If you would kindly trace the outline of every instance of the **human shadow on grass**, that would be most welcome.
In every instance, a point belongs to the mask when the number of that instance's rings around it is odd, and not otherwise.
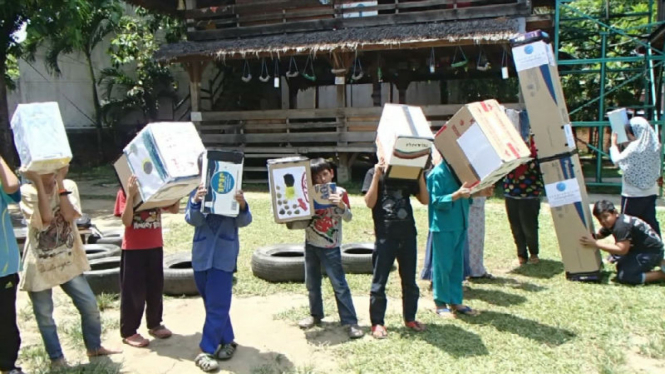
[[[527,319],[504,313],[489,311],[482,311],[480,315],[471,317],[462,317],[460,319],[467,323],[478,325],[491,326],[499,331],[513,334],[551,346],[557,346],[563,344],[576,337],[574,332],[564,329],[554,327]]]
[[[310,344],[319,345],[332,346],[348,342],[350,339],[345,328],[336,322],[327,322],[323,321],[320,326],[309,330],[305,331],[305,337]]]
[[[483,342],[480,336],[453,324],[446,323],[444,324],[428,324],[425,331],[420,333],[415,333],[403,327],[402,328],[404,334],[408,334],[415,338],[422,340],[456,358],[469,357],[485,356],[489,355],[489,351]]]
[[[526,264],[514,269],[510,271],[511,274],[515,274],[533,278],[545,279],[549,279],[554,277],[560,274],[564,271],[564,267],[563,262],[546,259],[541,259],[538,264]]]
[[[470,279],[470,283],[473,284],[501,285],[509,286],[511,288],[523,290],[529,292],[538,292],[544,290],[548,288],[531,283],[526,282],[522,282],[512,278],[508,278],[504,277],[495,276],[492,278],[474,278]]]
[[[464,297],[467,299],[472,299],[481,300],[493,305],[502,306],[506,307],[523,303],[527,301],[525,297],[518,295],[508,293],[498,290],[489,290],[472,288],[464,292]]]
[[[88,373],[93,374],[109,374],[120,373],[122,368],[122,363],[113,362],[108,356],[99,356],[90,358],[90,362],[86,364],[82,363],[76,365],[72,365],[68,368],[46,370],[47,373],[52,374],[84,374]]]

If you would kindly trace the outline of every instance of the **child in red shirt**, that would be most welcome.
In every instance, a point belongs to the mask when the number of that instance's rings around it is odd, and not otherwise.
[[[132,204],[127,204],[128,199],[131,203],[139,191],[136,176],[131,176],[127,184],[127,197],[122,189],[118,190],[114,211],[114,216],[121,217],[125,230],[122,246],[120,273],[121,285],[121,301],[120,332],[124,343],[134,347],[148,347],[149,341],[137,332],[141,322],[145,306],[147,325],[150,335],[156,338],[163,339],[170,337],[172,333],[162,324],[163,304],[163,241],[161,223],[161,214],[162,210],[172,213],[178,213],[180,201],[170,207],[135,212]]]

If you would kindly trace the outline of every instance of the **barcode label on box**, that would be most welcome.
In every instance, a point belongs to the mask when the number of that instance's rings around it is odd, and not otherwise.
[[[238,202],[235,200],[234,199],[231,203],[231,211],[234,211],[238,209]]]

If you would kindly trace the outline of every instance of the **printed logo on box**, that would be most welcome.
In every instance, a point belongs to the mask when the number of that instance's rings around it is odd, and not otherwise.
[[[562,182],[558,182],[560,183],[557,183],[556,188],[559,192],[564,192],[566,189],[566,184]]]
[[[550,64],[550,58],[547,50],[549,46],[543,42],[537,42],[513,48],[513,56],[517,72],[537,67]]]
[[[214,174],[211,180],[211,186],[213,190],[216,194],[226,194],[233,190],[235,183],[234,177],[230,173],[226,171],[222,171]]]

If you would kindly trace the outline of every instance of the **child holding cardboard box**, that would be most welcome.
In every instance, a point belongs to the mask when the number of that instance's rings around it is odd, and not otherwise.
[[[139,188],[136,176],[132,175],[128,178],[126,194],[121,187],[117,194],[114,210],[114,215],[122,218],[125,231],[122,243],[122,248],[120,272],[121,288],[120,324],[121,336],[124,343],[134,347],[148,347],[149,341],[137,332],[145,309],[147,324],[150,335],[159,339],[169,338],[172,333],[162,324],[163,306],[163,243],[161,219],[161,212],[165,211],[176,214],[179,210],[180,200],[168,208],[160,208],[141,211],[134,211],[134,199],[139,193]]]
[[[580,239],[581,243],[589,248],[602,250],[611,254],[621,256],[617,263],[617,282],[635,285],[665,280],[665,268],[663,264],[664,247],[661,238],[647,223],[638,218],[619,213],[612,203],[604,199],[595,203],[593,213],[600,223],[602,227],[593,237],[585,236]],[[611,235],[615,238],[615,244],[603,243],[598,240]],[[661,266],[659,271],[652,270],[657,266]]]
[[[310,316],[299,322],[299,326],[304,329],[308,329],[320,323],[324,316],[321,288],[321,281],[322,277],[321,266],[323,265],[334,289],[336,302],[341,324],[346,327],[348,335],[351,339],[361,338],[365,334],[359,326],[349,287],[347,283],[341,261],[342,221],[351,222],[352,216],[348,196],[345,190],[339,186],[335,186],[335,191],[328,196],[331,206],[316,210],[314,218],[307,222],[306,231],[305,262],[305,277],[309,298]],[[311,160],[311,170],[314,182],[318,185],[330,184],[335,176],[332,164],[321,158]]]
[[[378,339],[387,338],[387,332],[384,319],[387,305],[385,288],[392,266],[397,258],[402,287],[403,317],[406,326],[415,331],[424,331],[425,326],[415,319],[418,306],[419,290],[416,280],[417,252],[417,233],[410,198],[412,194],[423,204],[428,204],[429,198],[423,172],[418,180],[407,180],[384,178],[386,168],[384,160],[380,158],[378,163],[366,173],[362,191],[365,195],[365,203],[372,211],[376,240],[376,248],[373,254],[373,263],[374,267],[370,298],[370,316],[372,327],[372,336]]]
[[[192,192],[188,201],[185,216],[186,222],[195,227],[192,250],[192,267],[197,288],[203,299],[206,315],[201,341],[199,345],[201,352],[195,359],[195,364],[202,370],[207,372],[217,370],[219,366],[217,360],[228,360],[232,358],[237,347],[229,313],[232,299],[233,273],[236,267],[239,250],[239,228],[248,226],[252,221],[252,215],[242,190],[238,189],[234,197],[239,206],[239,214],[235,217],[201,213],[202,202],[208,191],[205,185],[201,185]],[[199,171],[202,171],[203,153],[198,159]]]

